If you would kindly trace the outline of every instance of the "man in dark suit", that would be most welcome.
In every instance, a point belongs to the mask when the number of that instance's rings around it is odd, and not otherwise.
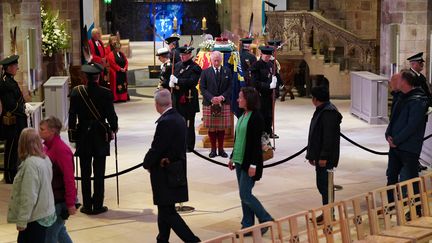
[[[257,60],[256,56],[250,52],[250,46],[252,43],[254,39],[246,37],[247,38],[241,38],[240,40],[241,44],[240,55],[241,62],[241,66],[243,73],[244,78],[247,86],[251,86],[251,79],[250,68]]]
[[[216,156],[216,140],[218,144],[218,155],[224,158],[228,157],[223,147],[225,130],[231,127],[231,115],[230,104],[232,75],[231,70],[226,67],[222,66],[222,53],[218,51],[213,51],[210,57],[212,65],[201,73],[200,83],[200,87],[203,98],[203,126],[208,129],[208,133],[211,143],[211,151],[208,157],[212,158]]]
[[[174,104],[173,107],[185,118],[187,126],[187,146],[188,152],[193,151],[195,144],[195,118],[196,114],[199,110],[198,91],[196,87],[202,71],[201,67],[193,61],[192,55],[193,47],[185,46],[179,48],[181,62],[177,62],[175,65],[174,72],[170,78],[169,87],[173,88],[173,100]]]
[[[150,175],[153,194],[153,203],[158,206],[158,224],[159,232],[157,239],[157,243],[168,243],[171,229],[185,242],[200,242],[200,239],[194,234],[176,211],[175,204],[188,201],[188,188],[186,174],[186,126],[184,118],[172,107],[171,94],[167,89],[160,89],[155,95],[156,111],[161,114],[160,118],[156,121],[157,125],[153,141],[151,147],[145,156],[143,167],[149,171]]]
[[[107,88],[98,85],[99,76],[104,67],[98,64],[82,65],[82,71],[87,74],[87,78],[88,82],[86,86],[82,85],[74,87],[70,95],[69,126],[70,134],[74,133],[78,134],[78,139],[76,142],[76,149],[75,156],[79,156],[80,162],[82,181],[82,186],[83,206],[80,211],[86,214],[98,214],[108,211],[107,207],[103,206],[104,194],[104,181],[106,157],[110,155],[110,141],[113,136],[112,132],[116,133],[118,129],[118,119],[113,106],[113,93]],[[94,184],[94,191],[92,197],[91,190],[91,182],[92,166],[93,164]]]

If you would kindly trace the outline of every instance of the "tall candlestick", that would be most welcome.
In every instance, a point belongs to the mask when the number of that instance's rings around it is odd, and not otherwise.
[[[177,19],[178,18],[174,17],[173,22],[173,30],[177,30]]]
[[[207,18],[203,17],[202,22],[202,29],[207,29],[206,23],[206,19]]]

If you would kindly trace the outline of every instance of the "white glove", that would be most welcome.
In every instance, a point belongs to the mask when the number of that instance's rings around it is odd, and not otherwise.
[[[170,82],[174,82],[172,83],[177,84],[178,82],[178,78],[177,78],[173,75],[171,75],[170,78]]]
[[[28,117],[33,111],[33,109],[32,105],[28,104],[30,103],[25,103],[25,113]]]
[[[272,89],[276,88],[277,82],[277,77],[276,76],[272,76],[272,82],[270,84],[270,89]]]
[[[174,88],[175,87],[175,83],[171,80],[170,79],[169,86],[170,88]]]

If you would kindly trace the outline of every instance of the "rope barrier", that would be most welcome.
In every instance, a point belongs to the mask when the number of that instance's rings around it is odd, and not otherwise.
[[[307,150],[307,147],[304,147],[304,148],[292,155],[286,158],[279,161],[264,165],[263,167],[266,168],[270,168],[289,161],[293,159],[301,154]],[[382,152],[373,150],[363,146],[352,140],[342,133],[340,133],[340,136],[352,144],[364,150],[374,154],[381,155],[388,155],[388,152]],[[117,173],[111,174],[104,176],[104,179],[107,179],[122,175],[137,169],[143,166],[143,162],[139,164],[124,170]],[[224,163],[214,160],[205,156],[201,154],[195,150],[190,151],[195,154],[197,156],[212,163],[225,167],[228,167],[228,165]],[[7,171],[17,171],[3,168],[0,168],[0,171],[4,172]],[[427,140],[432,137],[432,134],[429,135],[425,137],[424,137],[423,141]],[[74,180],[82,180],[82,178],[77,176]],[[93,176],[90,180],[94,180]]]

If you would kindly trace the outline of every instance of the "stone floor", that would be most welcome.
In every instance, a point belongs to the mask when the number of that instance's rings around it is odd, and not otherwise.
[[[107,213],[96,216],[89,216],[79,213],[67,220],[67,228],[73,240],[79,243],[108,242],[154,242],[157,234],[156,208],[152,203],[152,196],[148,172],[141,168],[119,177],[120,191],[120,206],[116,202],[116,179],[106,179],[106,204],[110,209]],[[188,176],[190,201],[186,205],[195,206],[196,212],[182,215],[193,231],[203,240],[240,229],[241,211],[235,174],[224,167],[212,164],[192,154],[188,154]],[[255,186],[254,192],[273,217],[277,218],[314,207],[320,206],[320,197],[315,185],[314,168],[305,162],[304,153],[288,162],[265,170],[263,177]],[[152,96],[153,88],[140,88],[132,91],[131,102],[114,105],[119,117],[118,150],[119,171],[141,163],[150,145],[158,116],[154,108]],[[341,140],[341,159],[335,175],[335,182],[345,189],[336,193],[337,201],[385,185],[385,173],[387,157],[368,153]],[[309,122],[314,109],[309,98],[297,98],[284,102],[278,102],[276,108],[276,130],[281,138],[276,140],[275,158],[265,163],[270,163],[287,157],[303,148],[306,144]],[[373,149],[381,151],[387,150],[387,144],[384,138],[385,125],[370,125],[349,114],[350,100],[334,100],[343,115],[342,132],[361,144]],[[0,183],[0,242],[15,242],[17,233],[15,225],[6,223],[6,215],[11,186]],[[112,156],[107,159],[107,175],[115,172],[114,147],[112,147]],[[200,135],[197,139],[197,151],[207,155],[209,150],[202,148]],[[173,232],[171,238],[171,242],[181,242]],[[197,118],[196,127],[201,122]],[[228,162],[218,157],[220,162]],[[196,118],[202,117],[200,112]],[[66,133],[61,134],[66,139]]]

